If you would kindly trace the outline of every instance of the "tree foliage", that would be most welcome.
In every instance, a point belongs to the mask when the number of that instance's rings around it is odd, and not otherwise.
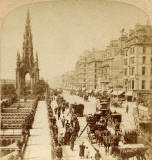
[[[33,88],[33,94],[36,95],[41,95],[45,93],[46,91],[46,87],[47,89],[48,85],[44,80],[40,80],[36,83],[35,84]]]
[[[15,86],[12,84],[2,84],[1,87],[1,95],[4,96],[9,96],[17,94],[16,93]]]

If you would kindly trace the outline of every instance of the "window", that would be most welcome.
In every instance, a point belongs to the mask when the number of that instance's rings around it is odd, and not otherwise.
[[[150,89],[152,89],[152,80],[150,80]]]
[[[145,89],[145,80],[142,80],[142,87],[141,85],[142,89]]]
[[[130,64],[134,64],[135,60],[135,57],[130,57],[129,62]]]
[[[133,66],[132,70],[132,74],[133,76],[135,72],[135,68]]]
[[[143,47],[143,54],[147,53],[146,52],[146,47]]]
[[[125,68],[124,73],[126,77],[127,75],[127,68]]]
[[[142,63],[145,64],[146,57],[144,55],[142,58]]]
[[[132,64],[132,59],[131,61],[132,58],[130,56],[129,60],[129,64]]]
[[[145,75],[145,67],[142,67],[142,75]]]
[[[134,54],[134,48],[133,46],[132,51]]]
[[[132,89],[134,89],[134,80],[132,80]]]
[[[124,65],[127,65],[127,59],[124,59]]]
[[[135,57],[132,57],[132,63],[135,63]]]
[[[129,68],[129,75],[132,75],[132,70],[133,69]]]

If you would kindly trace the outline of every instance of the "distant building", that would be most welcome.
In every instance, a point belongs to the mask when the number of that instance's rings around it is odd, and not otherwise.
[[[13,84],[16,89],[16,80],[8,79],[0,79],[0,85],[11,84]],[[26,80],[26,86],[30,85],[30,80]]]
[[[60,87],[60,88],[67,89],[76,89],[77,87],[76,78],[75,71],[70,71],[72,72],[67,72],[61,75],[63,76],[59,77],[61,78]]]
[[[15,88],[16,86],[16,80],[6,79],[0,79],[0,85],[9,84],[13,84]]]
[[[87,56],[86,57],[87,62],[86,69],[86,86],[87,90],[91,90],[98,89],[98,80],[101,75],[102,58],[102,56],[105,52],[101,50],[92,49],[92,51],[89,51]]]
[[[110,43],[104,51],[100,50],[92,49],[91,51],[87,50],[81,55],[76,64],[72,76],[65,76],[64,81],[72,87],[79,89],[85,88],[88,90],[93,90],[97,89],[106,90],[109,88],[122,88],[126,91],[126,95],[131,96],[135,96],[152,93],[152,26],[148,25],[141,25],[137,24],[134,28],[129,31],[128,35],[123,28],[120,38],[116,40],[111,40]]]
[[[136,97],[141,95],[146,94],[152,93],[152,26],[150,25],[142,25],[138,24],[134,27],[135,28],[130,30],[127,41],[126,40],[126,45],[124,49],[125,50],[124,65],[124,87],[126,90],[127,91],[133,91],[129,93]]]
[[[99,84],[99,88],[103,90],[107,90],[109,88],[118,88],[123,87],[123,64],[124,52],[122,48],[123,48],[126,38],[127,38],[125,34],[122,34],[120,38],[117,40],[113,40],[109,42],[111,43],[107,47],[104,54],[103,55],[102,59],[103,59],[102,63],[101,72],[101,77],[100,77],[98,82]]]
[[[77,89],[81,89],[85,87],[86,87],[86,64],[87,66],[86,58],[85,54],[81,56],[80,57],[76,63],[75,68],[76,83],[77,84],[75,84]]]

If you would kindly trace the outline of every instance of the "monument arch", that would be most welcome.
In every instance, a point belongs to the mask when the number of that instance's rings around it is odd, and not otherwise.
[[[33,87],[35,83],[39,80],[39,68],[38,59],[38,55],[36,52],[36,56],[34,60],[33,52],[33,48],[32,35],[31,30],[30,19],[29,10],[27,13],[27,17],[26,22],[24,36],[23,43],[22,56],[21,58],[19,51],[17,54],[16,74],[16,87],[17,95],[19,96],[23,94],[26,86],[25,87],[26,83],[25,80],[26,74],[28,74],[29,72],[31,83],[31,90],[33,90]]]

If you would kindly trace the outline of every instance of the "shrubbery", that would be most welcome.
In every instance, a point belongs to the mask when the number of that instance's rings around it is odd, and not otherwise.
[[[34,85],[33,90],[33,94],[36,95],[43,95],[46,91],[47,87],[48,89],[48,85],[44,80],[40,80]]]

